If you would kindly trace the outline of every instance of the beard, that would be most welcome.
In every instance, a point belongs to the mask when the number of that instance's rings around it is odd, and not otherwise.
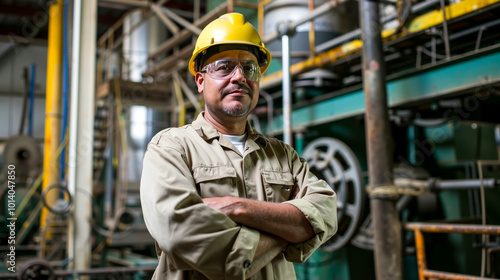
[[[251,101],[253,96],[253,90],[248,86],[244,84],[240,84],[238,85],[233,85],[230,87],[225,88],[222,92],[221,97],[223,98],[228,95],[234,90],[245,90],[248,94],[250,98],[250,102],[247,106],[243,103],[240,103],[237,105],[229,107],[225,106],[220,102],[218,110],[213,110],[215,109],[212,105],[207,103],[207,107],[211,112],[215,112],[219,111],[228,116],[235,117],[241,117],[249,113],[251,109],[252,103]]]
[[[246,106],[242,105],[234,106],[230,108],[225,107],[221,105],[220,108],[221,111],[225,114],[229,116],[235,117],[239,117],[243,116],[249,112],[250,110],[250,106]]]

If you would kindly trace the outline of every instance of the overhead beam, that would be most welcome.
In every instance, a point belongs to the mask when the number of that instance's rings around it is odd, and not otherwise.
[[[174,56],[170,56],[149,68],[143,73],[143,77],[151,76],[155,74],[159,71],[168,68],[170,69],[178,64],[182,60],[188,58],[194,48],[194,44],[190,44],[182,49]],[[193,36],[190,30],[184,29],[170,39],[165,42],[149,55],[147,59],[153,59],[157,56],[170,50],[182,43],[186,41]],[[220,5],[220,6],[193,23],[194,26],[198,27],[203,27],[226,12],[228,3],[226,2]]]
[[[151,9],[158,17],[164,24],[174,35],[178,33],[179,31],[179,29],[177,25],[165,15],[159,5],[153,4],[152,6],[151,4]]]
[[[116,4],[118,4],[130,7],[149,7],[151,3],[148,1],[130,0],[99,0],[99,3]]]
[[[200,29],[196,26],[190,23],[186,20],[176,14],[164,7],[160,7],[161,10],[169,17],[184,27],[189,30],[196,35],[198,35],[201,33],[201,29]]]
[[[114,32],[115,31],[122,26],[125,19],[129,16],[130,12],[127,12],[106,31],[97,41],[97,45],[101,46],[102,45],[103,45],[108,38],[113,36]],[[153,13],[150,9],[143,17],[140,22],[139,22],[131,28],[130,32],[139,26],[150,17]],[[114,40],[114,43],[112,47],[112,50],[116,49],[123,41],[124,36],[128,35],[126,34],[122,34],[118,39]],[[158,0],[155,5],[162,5],[168,1],[169,0]],[[100,0],[103,1],[107,1],[105,0]]]
[[[187,30],[183,30],[178,34],[174,36],[162,44],[148,56],[148,59],[153,59],[157,56],[170,50],[175,46],[179,45],[179,44],[184,42],[193,36],[191,32]],[[193,25],[199,28],[203,28],[210,22],[217,18],[226,12],[227,12],[227,1],[220,5],[220,6],[213,10],[194,22]]]
[[[160,71],[164,69],[169,68],[169,69],[173,66],[180,60],[185,60],[189,58],[195,46],[196,45],[192,44],[185,47],[175,54],[176,55],[169,56],[163,60],[153,66],[149,68],[143,73],[143,77],[151,76]]]

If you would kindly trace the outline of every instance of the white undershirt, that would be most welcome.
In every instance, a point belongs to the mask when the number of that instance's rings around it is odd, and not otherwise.
[[[240,135],[228,135],[222,134],[229,139],[232,143],[240,152],[242,154],[244,153],[244,149],[246,134]]]

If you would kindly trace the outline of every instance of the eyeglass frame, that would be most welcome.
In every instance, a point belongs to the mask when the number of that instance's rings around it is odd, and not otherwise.
[[[261,70],[260,65],[256,62],[252,60],[242,60],[244,61],[237,59],[219,59],[204,66],[200,71],[202,73],[207,73],[212,79],[223,80],[228,79],[234,76],[235,73],[237,68],[239,67],[242,74],[245,78],[251,81],[257,82],[260,81],[261,77]],[[230,73],[223,77],[217,77],[213,76],[213,71],[209,71],[209,68],[214,67],[215,67],[216,63],[221,62],[225,62],[223,61],[232,62],[238,62],[238,64],[234,67]],[[257,75],[257,80],[253,80],[246,74],[244,69],[243,68],[242,62],[247,63],[251,63],[248,65],[252,65],[256,67]]]

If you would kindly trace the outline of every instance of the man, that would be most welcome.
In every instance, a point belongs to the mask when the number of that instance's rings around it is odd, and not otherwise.
[[[191,125],[163,130],[152,139],[145,154],[141,186],[141,200],[146,226],[156,242],[159,261],[153,279],[280,279],[287,280],[296,278],[292,262],[304,262],[317,248],[331,237],[337,229],[335,192],[322,180],[318,180],[309,170],[308,166],[291,147],[276,139],[266,137],[255,130],[246,119],[258,102],[260,76],[269,67],[270,55],[255,29],[241,14],[231,13],[222,16],[208,25],[199,36],[189,67],[195,78],[199,93],[204,95],[205,109]]]

